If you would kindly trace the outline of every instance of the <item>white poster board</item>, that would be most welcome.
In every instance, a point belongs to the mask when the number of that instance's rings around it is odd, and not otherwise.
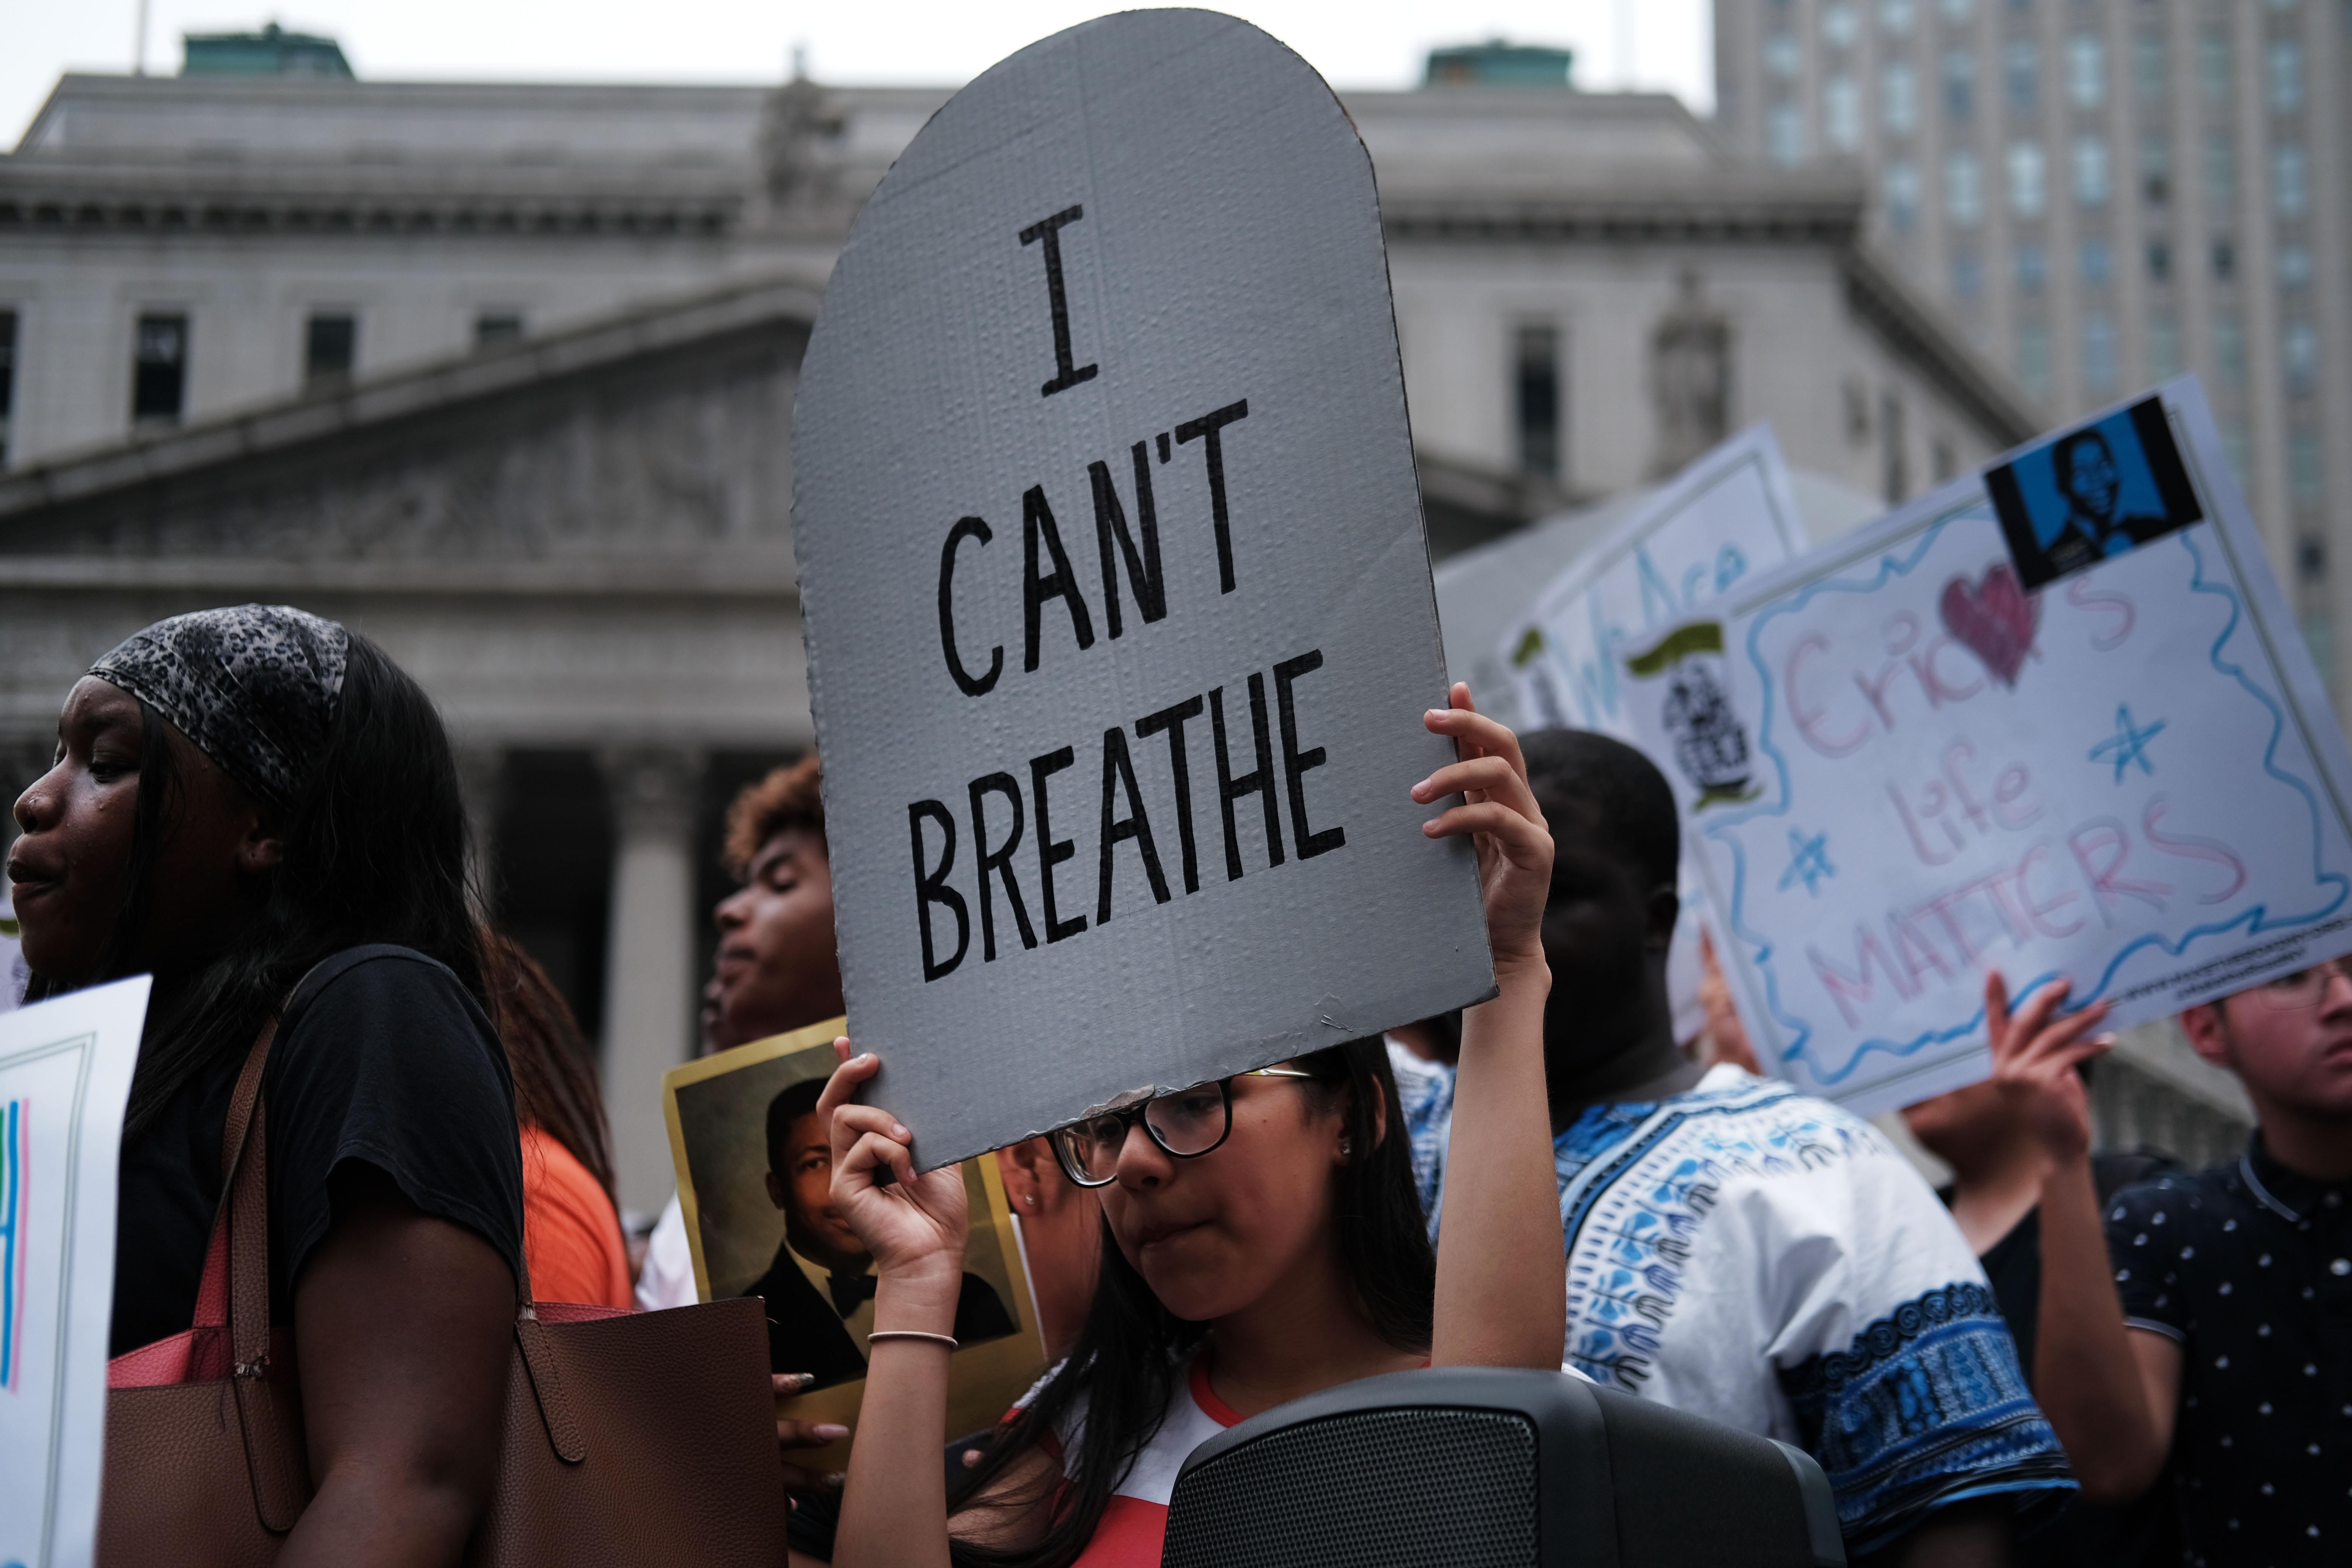
[[[1622,661],[1627,649],[1648,641],[1743,580],[1788,562],[1804,548],[1805,535],[1781,454],[1769,425],[1758,424],[1692,462],[1545,588],[1526,622],[1505,639],[1498,657],[1517,686],[1522,711],[1546,723],[1591,730],[1630,742],[1633,737],[1622,699]]]
[[[1606,537],[1580,557],[1540,595],[1528,622],[1498,651],[1512,675],[1523,712],[1541,716],[1544,723],[1586,729],[1639,743],[1625,706],[1622,662],[1627,648],[1641,646],[1754,574],[1782,565],[1803,549],[1805,535],[1782,456],[1770,426],[1759,423],[1690,463]],[[1669,954],[1668,987],[1676,1039],[1687,1041],[1703,1028],[1701,935],[1706,924],[1706,897],[1694,868],[1685,866],[1682,905]]]
[[[831,279],[803,367],[794,439],[796,538],[850,1032],[885,1061],[871,1097],[916,1130],[922,1163],[935,1166],[1071,1121],[1119,1097],[1204,1080],[1364,1036],[1488,995],[1493,984],[1468,846],[1426,840],[1409,787],[1454,754],[1421,723],[1446,689],[1370,159],[1332,93],[1299,58],[1250,25],[1202,10],[1106,16],[1024,48],[962,89],[919,133],[866,205]]]
[[[1717,616],[1685,623],[1626,662],[1636,724],[1679,793],[1690,847],[1727,942],[1727,971],[1760,1058],[1802,1086],[1870,1114],[1975,1080],[1988,1069],[1980,985],[1994,965],[2021,994],[2064,976],[2077,1005],[2108,999],[2117,1026],[2147,1020],[2352,949],[2352,760],[2274,579],[2197,384],[2186,378],[2032,446],[1724,598]]]
[[[150,979],[142,976],[0,1014],[0,1563],[33,1568],[74,1568],[93,1561],[105,1428],[106,1376],[112,1302],[121,1128],[148,1000]]]

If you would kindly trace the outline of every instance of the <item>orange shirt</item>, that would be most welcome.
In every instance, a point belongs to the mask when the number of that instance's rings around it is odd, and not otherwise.
[[[604,1306],[625,1310],[634,1307],[625,1248],[614,1205],[590,1172],[560,1142],[539,1127],[525,1125],[520,1133],[524,1197],[524,1247],[532,1294],[536,1300]]]

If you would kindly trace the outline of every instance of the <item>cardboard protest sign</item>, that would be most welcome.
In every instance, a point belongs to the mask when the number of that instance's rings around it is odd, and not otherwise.
[[[1570,726],[1633,739],[1622,700],[1621,662],[1628,647],[1647,642],[1742,580],[1785,563],[1804,548],[1804,532],[1783,460],[1769,425],[1757,425],[1691,463],[1544,590],[1525,622],[1505,639],[1500,659],[1518,688],[1521,710],[1546,724]]]
[[[1409,787],[1453,755],[1420,721],[1445,688],[1370,160],[1337,101],[1307,64],[1254,26],[1205,11],[1142,11],[1092,21],[1021,51],[957,94],[907,148],[866,207],[835,271],[804,361],[794,433],[795,515],[812,700],[824,769],[839,943],[852,1034],[884,1058],[872,1096],[916,1130],[924,1163],[942,1163],[1071,1121],[1119,1097],[1223,1076],[1475,1001],[1493,988],[1469,846],[1426,840]]]
[[[142,1027],[151,982],[142,976],[0,1014],[0,1563],[51,1568],[90,1563],[94,1552],[103,1448],[121,1123]]]
[[[2189,379],[2025,449],[1773,574],[1733,588],[1712,616],[1686,621],[1625,660],[1636,727],[1680,794],[1690,847],[1727,942],[1726,970],[1760,1057],[1802,1086],[1871,1112],[1979,1079],[1987,1068],[1980,983],[1997,965],[2018,994],[2065,977],[2076,1005],[2109,999],[2118,1026],[2156,1017],[2352,950],[2352,760],[2275,582],[2197,384]]]
[[[829,1135],[814,1113],[815,1100],[836,1062],[831,1043],[845,1031],[845,1019],[836,1019],[743,1046],[669,1070],[664,1078],[664,1104],[699,1300],[757,1295],[766,1302],[773,1372],[811,1373],[816,1383],[780,1410],[793,1419],[856,1425],[875,1309],[872,1257],[831,1208]],[[993,1157],[962,1162],[970,1219],[949,1395],[949,1430],[970,1432],[991,1426],[1045,1369],[1044,1348],[1013,1220]],[[796,1461],[817,1470],[845,1468],[850,1438],[803,1455]]]

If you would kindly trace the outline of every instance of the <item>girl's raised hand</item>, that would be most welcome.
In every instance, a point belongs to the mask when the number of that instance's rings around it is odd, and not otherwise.
[[[879,1069],[879,1058],[871,1053],[855,1055],[845,1036],[834,1047],[840,1062],[817,1101],[817,1113],[829,1130],[832,1152],[831,1196],[834,1205],[872,1256],[878,1279],[907,1279],[939,1276],[950,1284],[961,1284],[968,1222],[966,1192],[961,1168],[953,1164],[919,1174],[910,1150],[912,1132],[879,1108],[853,1102],[851,1096]],[[886,1168],[892,1178],[887,1185],[878,1179]]]
[[[1428,730],[1455,741],[1459,758],[1412,787],[1412,799],[1425,805],[1458,792],[1465,799],[1423,826],[1429,837],[1470,836],[1475,848],[1490,946],[1498,978],[1544,964],[1540,928],[1550,884],[1553,847],[1546,820],[1533,795],[1517,737],[1506,725],[1476,712],[1466,684],[1457,682],[1450,689],[1448,708],[1430,710],[1423,717]]]
[[[2059,1013],[2068,997],[2072,984],[2063,977],[2047,984],[2012,1014],[2004,976],[1996,969],[1988,973],[1984,994],[1994,1078],[2011,1111],[2054,1159],[2066,1162],[2088,1152],[2093,1130],[2086,1092],[2077,1067],[2112,1048],[2114,1036],[2095,1032],[2110,1011],[2105,1000],[2063,1016]]]

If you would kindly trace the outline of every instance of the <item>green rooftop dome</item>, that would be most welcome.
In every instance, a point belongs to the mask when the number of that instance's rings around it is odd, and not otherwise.
[[[1424,86],[1475,86],[1569,90],[1573,55],[1570,50],[1539,46],[1513,46],[1499,38],[1484,43],[1431,50],[1427,58]]]
[[[184,34],[183,76],[283,76],[352,79],[354,74],[334,38],[285,31],[274,22],[257,33]]]

